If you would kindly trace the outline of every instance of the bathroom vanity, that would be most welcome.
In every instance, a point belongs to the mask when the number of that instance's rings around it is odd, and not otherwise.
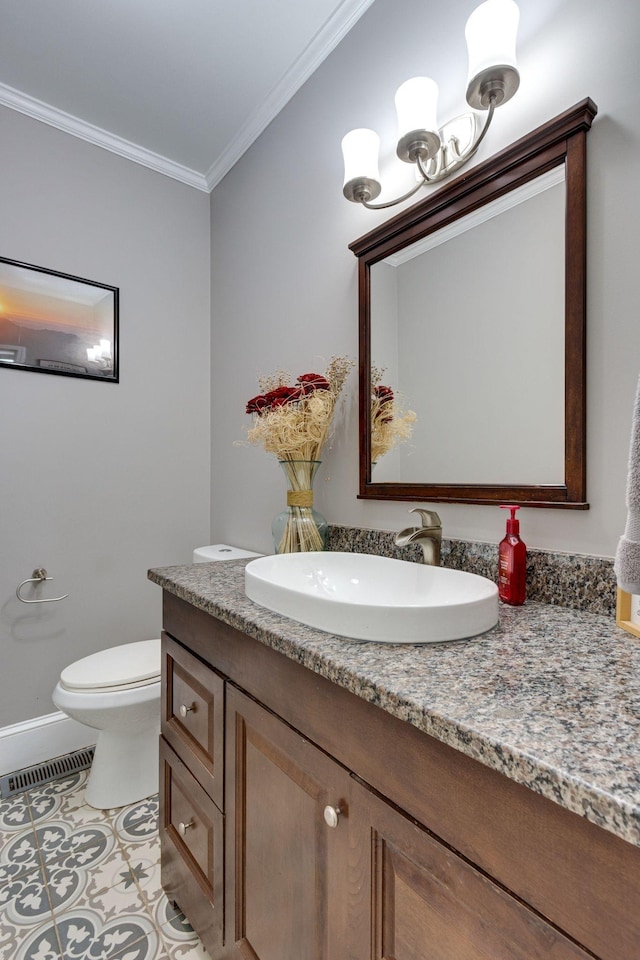
[[[162,885],[199,933],[211,957],[262,960],[553,960],[632,960],[640,956],[640,646],[607,618],[537,603],[502,610],[500,625],[482,636],[453,644],[397,647],[345,640],[301,625],[255,605],[244,594],[244,561],[150,570],[149,577],[164,589],[161,797]]]

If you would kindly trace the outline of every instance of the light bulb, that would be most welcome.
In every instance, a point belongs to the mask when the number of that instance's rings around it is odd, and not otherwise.
[[[357,128],[346,134],[342,141],[342,149],[345,169],[343,191],[344,195],[348,199],[359,202],[363,199],[370,200],[378,196],[381,188],[378,166],[378,156],[380,141],[375,131],[365,128]]]
[[[417,155],[424,161],[435,155],[440,146],[440,140],[436,115],[438,92],[437,84],[429,77],[415,77],[403,83],[396,92],[395,100],[398,122],[398,133],[397,156],[408,162],[414,162]]]
[[[516,59],[516,40],[519,17],[519,9],[514,0],[485,0],[469,17],[465,29],[469,60],[467,102],[476,109],[488,109],[492,97],[496,106],[508,101],[516,92],[519,84],[519,75]]]

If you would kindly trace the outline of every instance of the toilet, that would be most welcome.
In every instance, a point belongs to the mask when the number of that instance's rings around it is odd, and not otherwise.
[[[160,681],[161,659],[160,638],[133,642],[100,651],[75,662],[63,670],[52,697],[55,706],[71,718],[99,731],[93,760],[86,788],[86,802],[93,807],[104,809],[131,804],[157,793],[159,780],[158,762],[158,739],[160,731]]]
[[[97,652],[73,663],[63,670],[52,697],[55,706],[69,717],[99,731],[85,797],[88,804],[99,809],[107,809],[131,804],[157,793],[159,785],[158,739],[160,731],[161,639],[152,639],[128,643]],[[197,547],[193,554],[193,563],[209,562],[261,556],[256,553],[224,544]]]

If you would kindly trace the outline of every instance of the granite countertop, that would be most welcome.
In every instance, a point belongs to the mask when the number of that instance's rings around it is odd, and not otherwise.
[[[617,627],[613,618],[530,601],[522,607],[500,606],[500,623],[490,632],[469,640],[431,645],[388,645],[349,640],[316,630],[264,609],[246,598],[244,591],[244,560],[151,569],[148,578],[170,592],[434,737],[633,844],[640,847],[640,641]]]

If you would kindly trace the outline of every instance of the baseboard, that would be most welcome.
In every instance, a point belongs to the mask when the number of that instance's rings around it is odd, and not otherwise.
[[[46,761],[96,743],[96,731],[89,727],[71,719],[61,712],[57,712],[1,728],[0,729],[0,776],[5,775],[29,766]]]

